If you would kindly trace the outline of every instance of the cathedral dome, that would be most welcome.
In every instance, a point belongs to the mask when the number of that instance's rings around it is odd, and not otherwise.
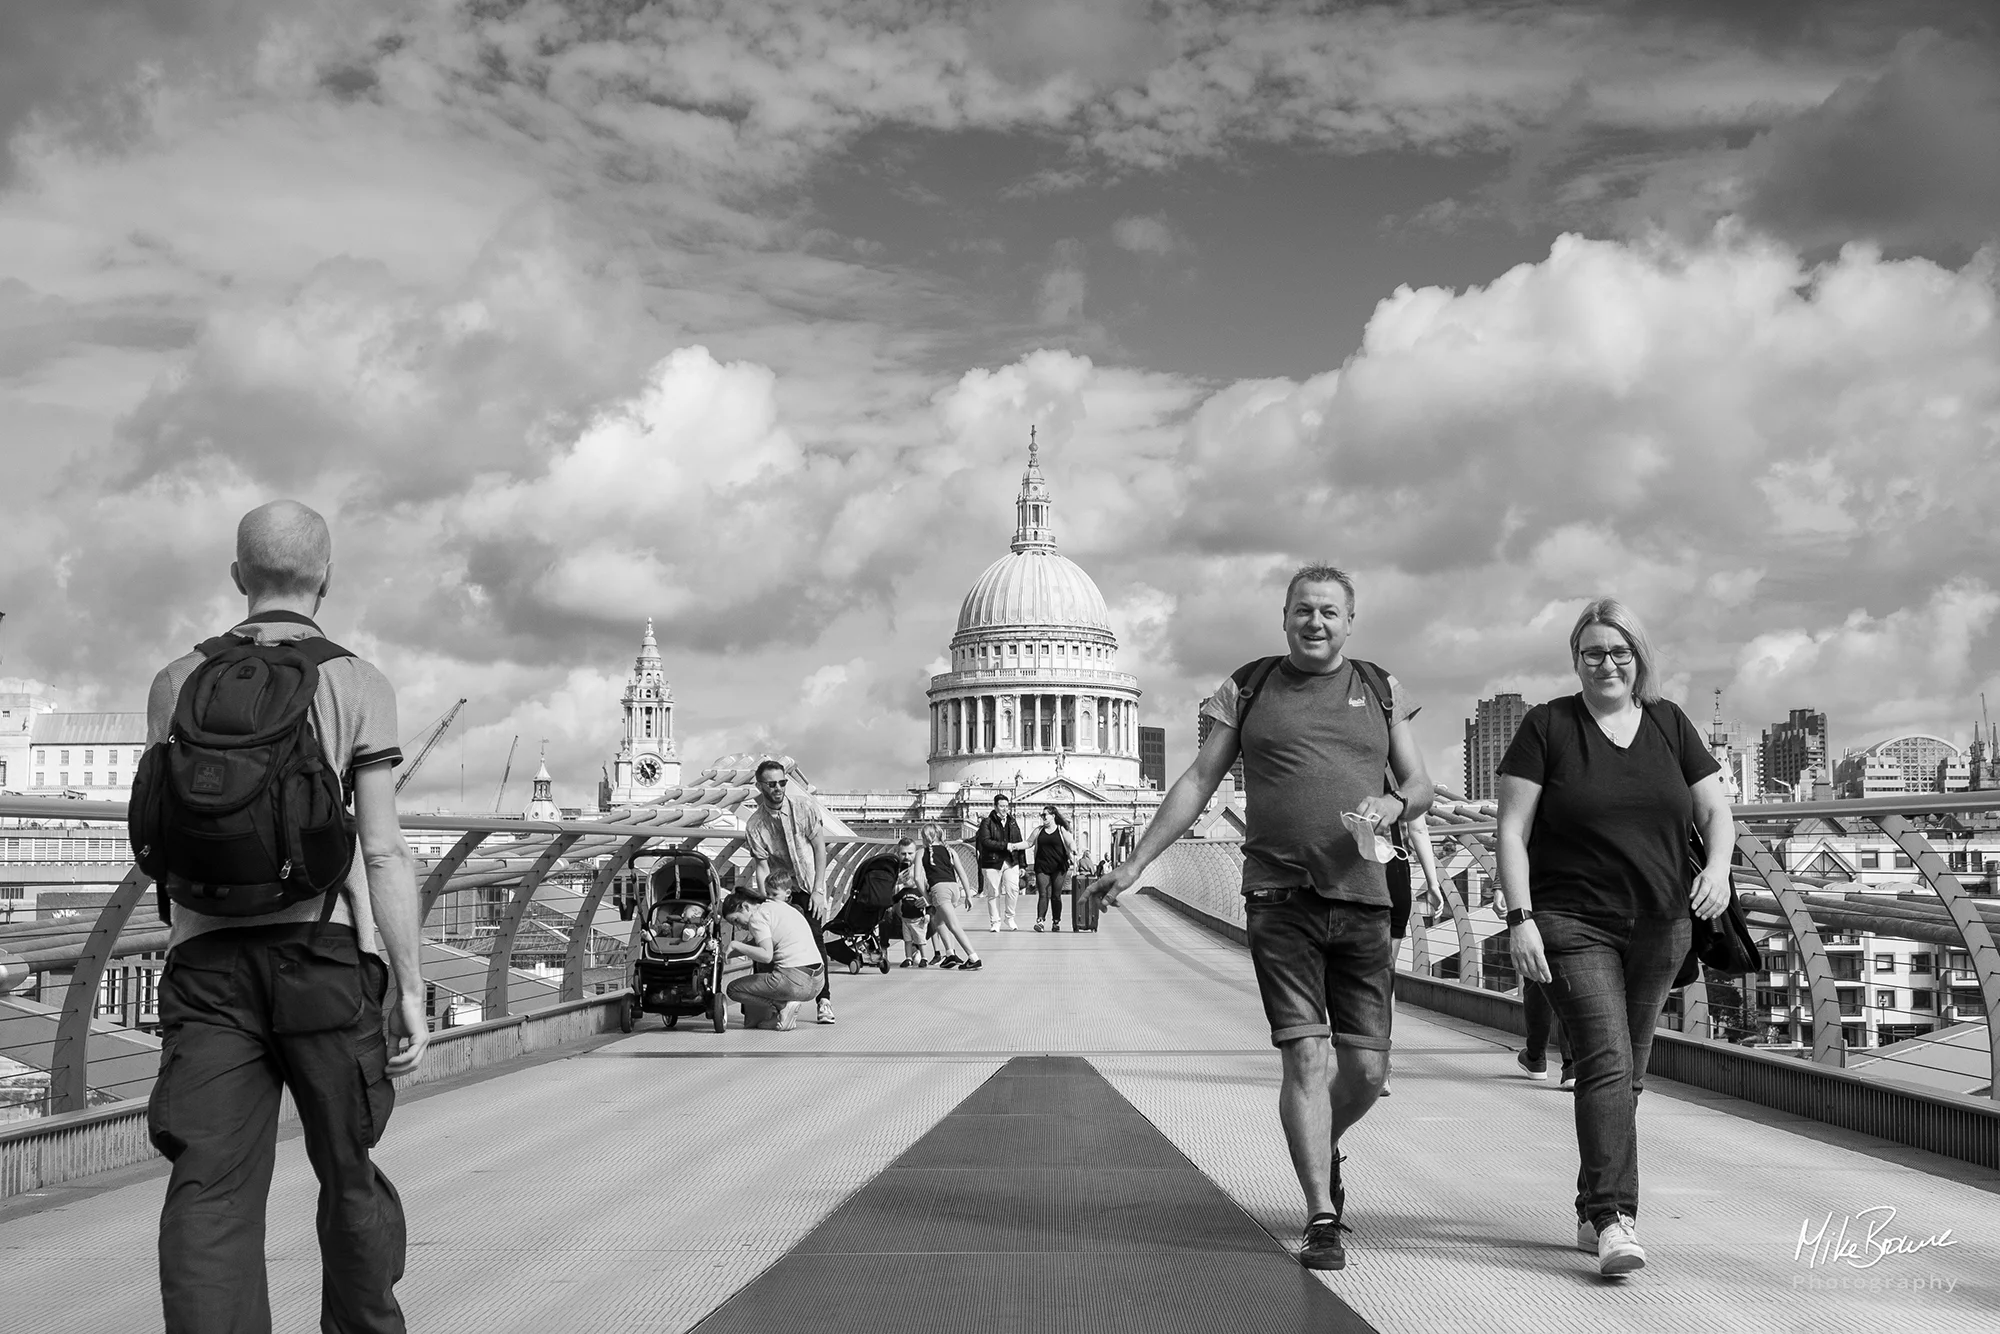
[[[1106,604],[1097,586],[1081,567],[1049,548],[1030,547],[1012,551],[989,566],[974,584],[963,602],[957,625],[958,633],[994,628],[1041,627],[1079,628],[1108,632],[1111,628]]]

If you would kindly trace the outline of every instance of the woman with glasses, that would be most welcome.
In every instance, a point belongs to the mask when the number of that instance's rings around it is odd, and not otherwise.
[[[1660,698],[1653,648],[1635,615],[1613,598],[1586,605],[1570,634],[1570,650],[1581,691],[1531,708],[1499,766],[1498,853],[1514,962],[1523,980],[1542,983],[1573,1045],[1576,1077],[1574,1113],[1581,1162],[1575,1203],[1578,1249],[1597,1255],[1600,1274],[1622,1275],[1643,1267],[1647,1258],[1637,1239],[1638,1169],[1637,1102],[1658,1017],[1691,940],[1690,912],[1711,919],[1728,905],[1734,828],[1716,763],[1682,709]],[[1700,831],[1705,859],[1690,877],[1691,839]]]

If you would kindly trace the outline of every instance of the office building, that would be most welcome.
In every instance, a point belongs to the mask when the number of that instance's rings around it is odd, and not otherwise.
[[[1528,707],[1520,694],[1502,693],[1477,702],[1474,716],[1465,722],[1464,794],[1467,799],[1477,801],[1497,799],[1496,768],[1525,717]]]
[[[1165,790],[1167,778],[1165,728],[1141,725],[1138,729],[1141,785],[1161,790]]]

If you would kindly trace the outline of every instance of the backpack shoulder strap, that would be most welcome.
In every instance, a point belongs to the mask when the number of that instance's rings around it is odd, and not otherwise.
[[[1375,696],[1387,724],[1391,729],[1395,725],[1394,708],[1394,690],[1386,671],[1372,662],[1356,659],[1349,659],[1359,677]]]
[[[1250,711],[1269,677],[1282,661],[1282,654],[1258,659],[1239,667],[1230,677],[1239,690],[1236,725],[1240,735]]]
[[[337,659],[355,657],[351,651],[322,637],[313,636],[286,642],[318,667]]]

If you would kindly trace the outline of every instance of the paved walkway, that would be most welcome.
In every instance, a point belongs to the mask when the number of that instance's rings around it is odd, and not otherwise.
[[[990,963],[976,976],[918,969],[834,980],[840,1024],[784,1033],[647,1028],[586,1052],[409,1099],[397,1111],[379,1156],[411,1211],[410,1273],[400,1288],[412,1329],[430,1334],[625,1328],[668,1333],[691,1328],[792,1253],[820,1255],[839,1224],[882,1194],[857,1195],[893,1166],[940,1166],[925,1156],[955,1142],[943,1123],[1017,1056],[1078,1056],[1269,1238],[1273,1250],[1295,1240],[1302,1213],[1275,1119],[1276,1071],[1245,954],[1152,902],[1127,900],[1096,936],[979,935]],[[1572,1248],[1569,1202],[1576,1159],[1566,1096],[1518,1077],[1503,1036],[1409,1009],[1399,1015],[1392,1095],[1349,1137],[1350,1268],[1313,1278],[1383,1334],[1455,1328],[1498,1330],[1819,1331],[1840,1326],[1985,1331],[2000,1327],[2000,1186],[1991,1174],[1818,1127],[1788,1125],[1758,1108],[1663,1083],[1643,1107],[1644,1234],[1653,1267],[1613,1284]],[[0,1268],[10,1329],[137,1330],[158,1326],[152,1253],[163,1169],[153,1166],[0,1208]],[[314,1329],[318,1299],[310,1174],[295,1140],[281,1149],[268,1246],[278,1329]],[[1950,1235],[1948,1247],[1813,1268],[1795,1254],[1802,1224],[1852,1216],[1855,1239],[1878,1206],[1898,1211],[1883,1235]],[[911,1254],[912,1292],[956,1313],[935,1327],[1063,1329],[974,1285],[954,1292],[943,1267]],[[1247,1255],[1276,1284],[1271,1315],[1285,1325],[1300,1271]],[[1140,1281],[1110,1248],[1061,1271]],[[1016,1148],[1022,1168],[1066,1166],[1030,1132]],[[1239,1328],[1273,1327],[1247,1310]]]

